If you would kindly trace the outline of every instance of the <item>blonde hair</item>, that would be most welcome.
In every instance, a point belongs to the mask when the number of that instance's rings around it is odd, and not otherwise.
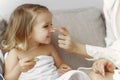
[[[37,16],[38,15],[41,13],[46,12],[50,13],[50,12],[47,7],[41,5],[35,4],[24,4],[20,6],[15,9],[15,10],[10,17],[10,18],[7,29],[5,34],[5,38],[3,42],[2,40],[2,45],[3,49],[8,50],[15,48],[22,50],[27,50],[28,46],[28,40],[27,42],[28,37],[30,34],[32,30],[33,25],[35,21],[35,19]]]

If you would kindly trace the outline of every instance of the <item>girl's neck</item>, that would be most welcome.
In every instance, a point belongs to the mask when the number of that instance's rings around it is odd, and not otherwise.
[[[28,45],[28,50],[33,49],[31,48],[36,48],[40,46],[40,44],[32,44]]]
[[[39,45],[33,45],[32,47],[32,45],[28,47],[27,52],[30,52],[35,50],[39,48],[41,46]]]
[[[28,50],[32,48],[40,46],[40,43],[38,43],[31,39],[29,39],[28,44]]]
[[[44,44],[39,43],[32,40],[29,40],[28,44],[28,48],[27,51],[31,51],[39,47],[44,45]]]

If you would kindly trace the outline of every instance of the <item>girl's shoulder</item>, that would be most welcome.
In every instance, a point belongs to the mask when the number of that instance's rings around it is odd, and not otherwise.
[[[10,50],[9,52],[5,53],[4,59],[5,57],[5,63],[9,64],[8,63],[16,62],[18,59],[17,51],[14,49]]]
[[[7,51],[7,56],[12,56],[17,57],[17,55],[18,51],[15,49],[11,49],[8,53]]]
[[[8,52],[11,53],[9,54],[16,53],[19,51],[17,49],[12,49]]]

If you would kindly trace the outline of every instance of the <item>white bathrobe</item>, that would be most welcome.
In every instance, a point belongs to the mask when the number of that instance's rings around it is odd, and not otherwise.
[[[111,60],[119,69],[120,67],[120,59],[119,61],[120,57],[120,0],[104,0],[104,5],[103,9],[106,23],[106,31],[107,35],[105,39],[106,43],[106,48],[99,47],[88,45],[86,45],[87,53],[95,59],[97,59],[101,57]]]
[[[54,64],[54,60],[52,56],[41,55],[36,57],[39,59],[36,63],[36,64],[32,69],[27,72],[22,72],[18,80],[90,80],[87,74],[81,71],[77,70],[73,70],[69,71],[62,75],[58,72],[56,66]]]

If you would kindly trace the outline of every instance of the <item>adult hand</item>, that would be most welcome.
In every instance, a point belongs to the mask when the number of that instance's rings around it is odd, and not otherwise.
[[[105,76],[105,73],[108,72],[113,72],[115,68],[115,67],[112,62],[106,59],[102,58],[98,59],[98,60],[94,62],[93,67],[92,67],[94,72],[98,73],[104,76]]]
[[[59,47],[64,49],[70,52],[74,52],[72,51],[75,45],[75,44],[72,40],[70,35],[68,31],[65,27],[60,27],[62,28],[57,28],[56,31],[61,33],[58,35],[58,45]]]
[[[26,72],[31,69],[33,68],[36,63],[37,62],[33,60],[35,59],[28,57],[20,59],[19,64],[21,71],[22,72]]]
[[[57,28],[56,31],[61,33],[59,34],[58,39],[58,45],[61,49],[62,48],[67,51],[74,53],[76,53],[83,56],[87,58],[91,58],[92,57],[88,55],[86,51],[86,46],[84,44],[78,43],[73,41],[68,31],[65,27],[60,27],[62,28]]]

